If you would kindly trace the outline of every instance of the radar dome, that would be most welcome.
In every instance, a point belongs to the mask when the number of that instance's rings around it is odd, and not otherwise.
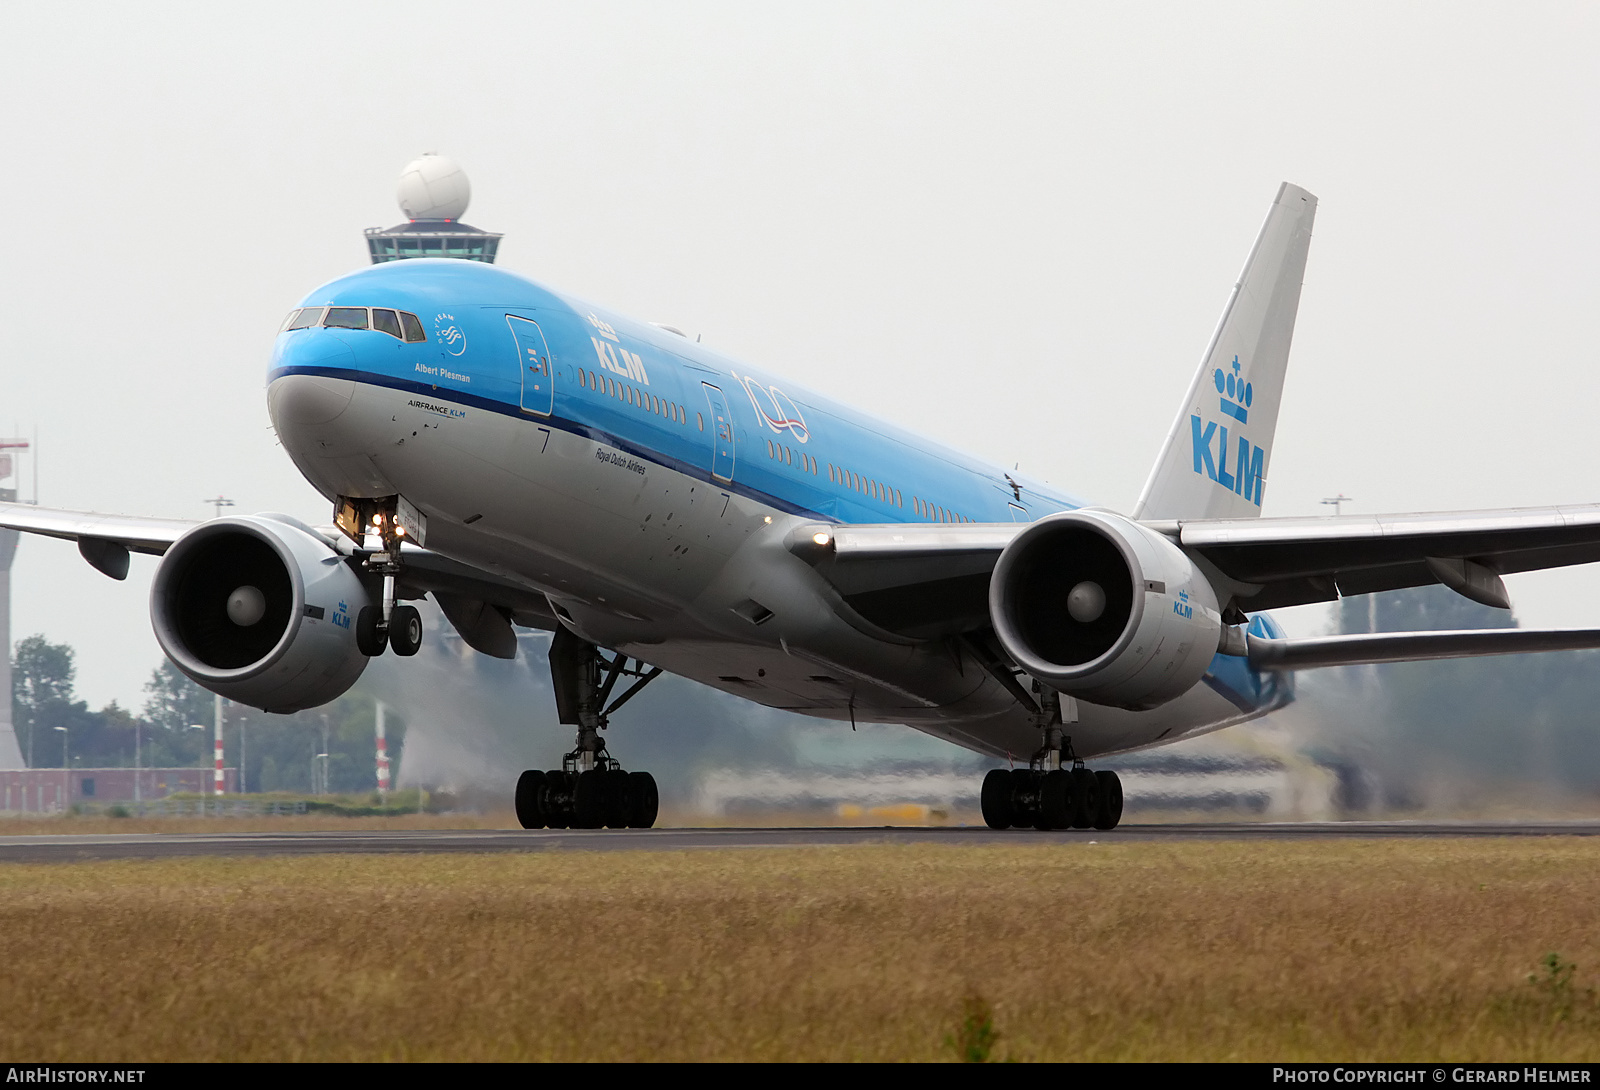
[[[398,202],[405,216],[411,220],[459,220],[467,208],[470,200],[470,186],[466,175],[451,158],[429,153],[409,163],[402,171],[398,186]]]

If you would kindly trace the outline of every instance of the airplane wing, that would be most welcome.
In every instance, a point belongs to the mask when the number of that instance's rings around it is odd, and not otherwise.
[[[86,540],[113,542],[133,552],[160,556],[183,534],[198,524],[197,520],[166,519],[102,514],[91,512],[53,509],[14,503],[0,503],[0,529],[9,529],[82,542]]]
[[[496,657],[514,657],[516,641],[509,624],[554,631],[557,621],[543,594],[504,575],[489,572],[409,544],[403,550],[404,572],[398,587],[400,597],[416,599],[430,592],[468,645]],[[127,578],[129,552],[162,556],[179,537],[200,524],[200,520],[165,519],[46,508],[14,503],[0,503],[0,530],[19,531],[75,541],[86,561],[115,580]],[[333,527],[309,528],[342,554],[365,555]]]
[[[1600,561],[1600,504],[1571,506],[1377,516],[1172,520],[1141,523],[1178,544],[1212,580],[1225,609],[1257,611],[1379,591],[1441,583],[1485,605],[1510,606],[1501,574]],[[988,576],[1001,551],[1027,524],[979,524],[803,525],[789,534],[789,550],[809,561],[861,618],[876,627],[913,639],[946,638],[987,627]],[[1351,644],[1332,654],[1341,661],[1393,661],[1401,645],[1388,646],[1385,659],[1354,659]],[[1420,643],[1402,657],[1442,657],[1436,645],[1425,655]],[[1301,666],[1331,664],[1311,661],[1308,653]]]

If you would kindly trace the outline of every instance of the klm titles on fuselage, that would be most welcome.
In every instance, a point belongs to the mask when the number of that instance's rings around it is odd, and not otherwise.
[[[590,338],[598,359],[599,366],[643,386],[651,385],[641,356],[622,347],[613,326],[594,315],[590,314],[587,319],[600,336]]]
[[[1203,420],[1199,414],[1190,416],[1194,473],[1207,475],[1211,480],[1240,495],[1259,507],[1262,502],[1265,451],[1240,434],[1236,436],[1236,445],[1231,445],[1229,427],[1214,421]],[[1249,408],[1253,398],[1253,385],[1244,381],[1239,360],[1235,355],[1228,370],[1217,368],[1212,376],[1219,398],[1219,412],[1243,425],[1248,423]],[[1230,455],[1234,458],[1230,472]]]

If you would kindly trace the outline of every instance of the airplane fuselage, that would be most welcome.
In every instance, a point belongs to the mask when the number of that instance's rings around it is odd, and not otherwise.
[[[989,466],[747,365],[726,359],[674,332],[621,317],[489,265],[447,259],[382,264],[333,281],[307,296],[302,308],[345,307],[345,329],[318,324],[280,333],[269,374],[269,407],[280,440],[306,478],[328,498],[401,495],[428,518],[426,547],[544,593],[560,620],[586,640],[759,703],[832,719],[903,723],[987,754],[1025,759],[1039,744],[1038,728],[1014,698],[956,643],[912,640],[879,629],[852,612],[833,587],[785,546],[794,527],[816,523],[1013,522],[1082,506],[1068,494]],[[1084,758],[1169,741],[1257,717],[1292,700],[1291,677],[1250,671],[1242,658],[1218,656],[1203,681],[1177,700],[1141,713],[1084,704],[1069,731],[1075,753]],[[419,318],[424,339],[396,326],[371,308]],[[1251,622],[1258,635],[1278,634],[1268,617]]]

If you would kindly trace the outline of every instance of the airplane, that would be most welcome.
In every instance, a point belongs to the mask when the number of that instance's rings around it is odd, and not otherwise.
[[[131,551],[161,556],[149,599],[155,637],[178,669],[213,693],[273,713],[319,706],[346,691],[377,654],[415,655],[424,637],[416,601],[430,594],[463,641],[486,656],[515,657],[517,627],[548,630],[557,715],[577,736],[557,768],[522,772],[513,803],[524,828],[652,827],[660,801],[653,776],[625,769],[605,744],[607,722],[664,670],[765,705],[833,720],[903,724],[1005,762],[982,780],[981,814],[991,828],[1115,828],[1122,817],[1122,787],[1114,772],[1086,767],[1094,758],[1176,742],[1275,712],[1294,700],[1294,671],[1336,665],[1600,647],[1600,629],[1394,633],[1288,640],[1269,609],[1436,583],[1478,602],[1509,609],[1503,574],[1600,560],[1600,505],[1378,516],[1261,517],[1283,384],[1318,200],[1289,182],[1281,185],[1134,509],[1125,515],[977,460],[690,340],[676,328],[633,320],[492,265],[444,258],[376,264],[317,287],[282,322],[265,383],[272,426],[297,468],[332,505],[333,525],[316,527],[278,512],[188,522],[0,504],[0,527],[73,540],[93,568],[125,579]]]

